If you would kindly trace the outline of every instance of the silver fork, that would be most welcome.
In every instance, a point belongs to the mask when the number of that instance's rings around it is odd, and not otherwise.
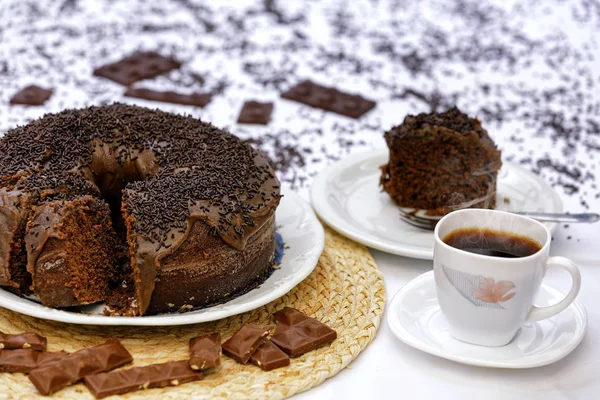
[[[593,223],[600,220],[600,214],[594,213],[577,213],[575,214],[559,213],[531,212],[523,211],[506,211],[512,213],[529,217],[537,220],[541,222],[581,223]],[[440,218],[432,217],[426,218],[404,210],[400,208],[401,219],[408,224],[424,229],[433,230]]]

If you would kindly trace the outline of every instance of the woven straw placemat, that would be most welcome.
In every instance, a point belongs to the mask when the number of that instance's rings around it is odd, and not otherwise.
[[[380,323],[385,303],[385,291],[382,276],[366,248],[347,239],[326,228],[326,245],[318,264],[312,274],[286,295],[256,310],[210,323],[170,327],[123,327],[81,326],[41,320],[25,316],[0,308],[0,331],[11,333],[34,331],[48,338],[48,351],[72,351],[101,343],[109,338],[119,338],[133,356],[135,366],[188,358],[188,339],[203,334],[220,331],[224,341],[249,321],[265,325],[270,322],[272,314],[285,306],[290,306],[318,319],[336,330],[338,337],[333,343],[292,360],[290,366],[266,372],[253,365],[241,365],[224,356],[221,370],[200,381],[173,387],[134,392],[122,397],[131,399],[148,398],[172,399],[189,398],[239,398],[250,399],[285,398],[318,385],[344,368],[373,340]],[[2,373],[0,377],[0,399],[33,399],[39,394],[25,375]],[[78,384],[57,392],[53,397],[63,399],[94,399],[84,385]]]

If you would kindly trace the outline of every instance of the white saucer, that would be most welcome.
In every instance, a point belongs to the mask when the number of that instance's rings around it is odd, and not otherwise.
[[[379,183],[381,172],[379,167],[387,162],[389,153],[387,149],[352,155],[330,166],[317,175],[311,189],[311,201],[316,212],[327,224],[340,233],[356,241],[373,248],[394,254],[423,259],[433,259],[434,236],[432,232],[409,225],[400,219],[400,211],[391,201],[388,194],[380,190]],[[529,171],[511,163],[504,162],[498,177],[497,193],[497,209],[508,210],[562,212],[562,203],[557,193],[543,179]],[[556,227],[556,223],[545,223],[551,231]],[[509,199],[509,203],[504,202],[505,197]]]
[[[103,305],[88,306],[77,311],[52,309],[30,300],[15,295],[0,288],[0,306],[27,315],[43,319],[78,324],[103,325],[127,325],[148,326],[181,325],[211,321],[242,313],[262,306],[286,294],[309,275],[315,267],[324,247],[324,230],[309,205],[289,189],[282,187],[283,198],[276,212],[276,223],[285,246],[284,254],[278,269],[259,287],[226,303],[211,307],[188,312],[136,317],[102,316]]]
[[[531,368],[545,365],[558,361],[574,350],[584,337],[587,325],[587,314],[581,302],[575,300],[566,310],[551,318],[523,326],[511,343],[502,347],[487,347],[468,344],[457,340],[450,336],[447,322],[441,312],[437,299],[433,271],[429,271],[416,278],[404,286],[394,297],[387,311],[388,324],[395,336],[408,345],[434,355],[461,363],[486,367],[509,368]],[[536,302],[536,306],[548,306],[556,303],[564,298],[564,294],[546,285],[542,285]]]

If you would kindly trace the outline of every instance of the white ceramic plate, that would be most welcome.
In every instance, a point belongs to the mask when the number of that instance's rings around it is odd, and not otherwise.
[[[379,181],[381,172],[379,167],[388,161],[388,149],[355,154],[330,166],[317,175],[311,189],[311,201],[316,212],[327,224],[340,233],[356,241],[373,248],[394,254],[423,259],[433,259],[434,236],[433,232],[412,226],[402,221],[398,207],[393,204],[388,194],[380,190]],[[505,162],[498,176],[497,193],[497,209],[527,211],[562,212],[562,203],[557,193],[541,178],[529,171],[511,163]],[[556,227],[556,223],[545,223],[552,230]],[[505,203],[503,198],[508,198],[511,203]]]
[[[500,347],[489,347],[473,345],[456,340],[450,336],[447,322],[441,312],[437,299],[433,271],[429,271],[416,278],[404,286],[394,297],[387,311],[388,324],[396,337],[410,346],[434,355],[461,363],[486,367],[509,368],[531,368],[549,364],[558,361],[574,350],[584,337],[587,325],[587,315],[585,309],[579,300],[575,300],[567,309],[552,318],[524,325],[510,344]],[[540,307],[555,304],[564,298],[565,294],[543,284],[535,304]]]
[[[103,306],[99,305],[86,307],[85,312],[68,311],[49,308],[30,300],[25,299],[0,289],[0,306],[27,315],[44,319],[77,324],[147,326],[182,325],[211,321],[242,313],[262,306],[284,295],[302,281],[313,271],[324,247],[324,230],[309,205],[288,188],[282,188],[283,197],[276,213],[276,221],[285,246],[284,254],[279,268],[259,287],[226,303],[203,309],[184,313],[163,314],[154,316],[130,317],[107,316],[101,315]]]

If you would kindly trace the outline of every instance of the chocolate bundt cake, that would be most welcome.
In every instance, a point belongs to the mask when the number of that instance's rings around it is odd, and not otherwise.
[[[260,284],[271,273],[275,242],[275,211],[280,199],[279,183],[266,159],[237,137],[194,118],[129,105],[116,104],[49,114],[24,126],[13,129],[0,139],[0,285],[19,294],[35,293],[47,307],[65,307],[106,301],[112,314],[137,315],[186,310],[225,301]]]
[[[496,201],[496,186],[497,174],[502,164],[500,152],[488,134],[477,119],[470,118],[455,107],[444,113],[432,113],[406,117],[402,124],[385,133],[385,139],[390,151],[389,162],[383,166],[380,184],[397,206],[427,210],[428,215],[442,215],[456,208],[494,208]]]

